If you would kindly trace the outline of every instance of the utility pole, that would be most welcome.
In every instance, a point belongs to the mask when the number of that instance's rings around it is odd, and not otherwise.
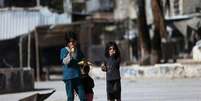
[[[160,1],[161,0],[152,0],[151,4],[152,2],[152,8],[154,19],[154,21],[155,29],[159,31],[162,43],[163,42],[167,42],[167,34],[168,36],[166,29],[165,21],[164,20],[164,16],[162,8]]]
[[[167,43],[168,39],[168,35],[166,29],[165,21],[164,20],[164,16],[162,8],[160,1],[161,0],[152,0],[151,5],[152,5],[152,9],[154,21],[154,27],[155,25],[154,33],[154,37],[151,43],[152,43],[151,58],[151,64],[155,64],[160,62],[161,46],[162,43]]]
[[[37,7],[40,7],[40,0],[35,1],[37,2]]]
[[[148,28],[147,24],[146,15],[145,4],[145,0],[138,0],[138,27],[139,35],[140,51],[141,56],[140,60],[140,64],[143,65],[149,65],[150,63],[150,37]]]
[[[35,45],[35,50],[36,54],[35,52],[36,56],[36,80],[39,81],[40,81],[40,62],[39,49],[38,35],[38,33],[36,27],[34,31]]]

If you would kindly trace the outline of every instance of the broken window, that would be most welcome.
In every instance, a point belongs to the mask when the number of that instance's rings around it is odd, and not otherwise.
[[[180,13],[179,8],[180,4],[179,6],[179,0],[174,0],[174,12],[176,15]]]

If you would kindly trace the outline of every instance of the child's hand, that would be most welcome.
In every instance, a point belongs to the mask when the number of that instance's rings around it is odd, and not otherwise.
[[[70,51],[73,53],[75,52],[75,48],[73,46],[73,49],[72,47]]]
[[[107,67],[105,63],[102,63],[101,66],[101,70],[105,72],[107,71]]]
[[[77,96],[77,94],[75,90],[74,91],[74,95]]]
[[[102,62],[101,67],[105,66],[105,63],[103,63]]]

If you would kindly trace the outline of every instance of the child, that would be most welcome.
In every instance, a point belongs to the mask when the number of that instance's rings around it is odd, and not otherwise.
[[[60,56],[61,61],[63,65],[63,79],[65,83],[66,90],[67,96],[67,101],[74,101],[74,90],[77,93],[80,99],[80,101],[86,101],[86,97],[84,89],[80,79],[81,72],[80,71],[80,67],[78,63],[80,61],[84,58],[84,57],[80,49],[79,49],[75,34],[76,33],[70,32],[65,34],[65,39],[66,43],[64,48],[61,49]]]
[[[85,60],[78,63],[81,65],[81,80],[85,90],[86,98],[87,96],[87,101],[93,101],[93,97],[94,93],[93,91],[94,85],[94,80],[90,77],[88,73],[89,73],[90,69],[90,66],[88,65],[92,64],[87,61]]]
[[[106,44],[105,53],[105,57],[106,57],[105,61],[101,66],[102,70],[106,72],[106,77],[107,93],[107,97],[108,101],[115,101],[113,100],[121,101],[121,86],[120,69],[119,71],[120,67],[120,52],[115,42],[109,42]]]

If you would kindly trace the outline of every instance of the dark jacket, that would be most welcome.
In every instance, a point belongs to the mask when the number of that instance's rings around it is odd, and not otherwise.
[[[61,49],[60,54],[60,59],[63,65],[63,80],[67,80],[76,78],[80,77],[80,65],[79,67],[78,62],[82,60],[84,57],[80,49],[78,48],[76,52],[76,57],[72,58],[68,64],[64,64],[63,61],[64,57],[65,59],[69,53],[68,49],[65,47]]]
[[[88,74],[85,74],[81,75],[81,80],[85,90],[86,95],[88,93],[95,93],[93,91],[94,85],[94,81]]]
[[[105,63],[107,68],[106,75],[106,79],[109,80],[115,80],[120,79],[120,69],[119,71],[120,67],[120,58],[115,59],[114,57],[110,57],[105,59]]]

